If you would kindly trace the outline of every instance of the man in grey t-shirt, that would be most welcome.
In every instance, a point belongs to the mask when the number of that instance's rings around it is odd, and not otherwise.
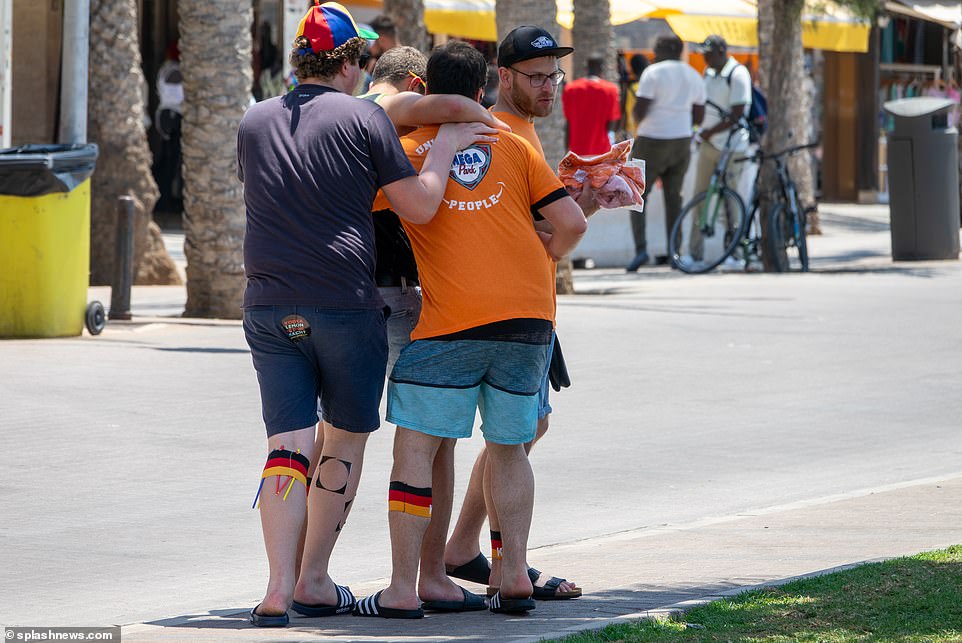
[[[249,613],[255,626],[278,627],[288,624],[287,608],[315,617],[350,612],[355,602],[347,587],[335,585],[327,573],[330,555],[356,494],[367,435],[377,428],[387,351],[383,304],[374,281],[374,239],[370,212],[376,190],[381,187],[396,213],[417,224],[430,221],[439,206],[455,151],[476,142],[489,141],[494,130],[479,124],[443,126],[419,176],[407,160],[389,119],[378,105],[349,96],[361,73],[358,62],[366,41],[378,35],[358,28],[350,14],[336,2],[311,6],[299,27],[290,59],[300,84],[287,95],[257,104],[248,111],[238,129],[238,177],[243,181],[247,216],[245,261],[248,283],[244,299],[244,328],[259,384],[269,452],[258,495],[271,577],[263,601]],[[305,520],[305,504],[310,518],[299,575],[296,569],[298,544]],[[321,431],[316,432],[318,398],[322,412]]]

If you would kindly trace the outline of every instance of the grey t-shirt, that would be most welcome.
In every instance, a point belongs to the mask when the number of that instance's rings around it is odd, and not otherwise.
[[[405,154],[392,124],[380,106],[319,85],[300,85],[283,97],[273,98],[250,107],[238,129],[238,176],[243,183],[247,220],[244,255],[247,284],[243,306],[296,304],[333,308],[377,308],[383,305],[374,281],[375,247],[371,208],[378,187],[417,174]]]

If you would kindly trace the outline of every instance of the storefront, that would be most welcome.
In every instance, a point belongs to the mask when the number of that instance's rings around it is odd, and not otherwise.
[[[824,115],[822,120],[823,160],[822,195],[825,200],[887,202],[886,134],[891,122],[882,109],[884,102],[898,98],[927,95],[946,96],[959,103],[960,54],[959,25],[962,20],[962,6],[932,5],[939,8],[924,14],[925,2],[902,3],[889,1],[872,29],[867,56],[825,52],[823,59]]]

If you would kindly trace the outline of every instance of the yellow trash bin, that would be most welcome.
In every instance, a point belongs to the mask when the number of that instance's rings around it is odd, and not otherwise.
[[[58,146],[27,146],[0,151],[0,338],[29,338],[75,336],[82,334],[87,308],[87,291],[89,279],[90,208],[90,177],[95,165],[98,150],[95,145],[62,145]]]

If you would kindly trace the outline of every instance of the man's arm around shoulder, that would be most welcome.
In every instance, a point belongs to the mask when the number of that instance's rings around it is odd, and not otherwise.
[[[496,131],[481,123],[443,124],[434,139],[420,172],[417,176],[410,176],[382,186],[383,191],[393,210],[402,218],[416,224],[428,223],[433,219],[444,195],[451,164],[457,151],[473,144],[482,142],[493,143],[497,140],[493,135]]]
[[[394,125],[413,127],[450,122],[481,122],[491,127],[511,131],[509,127],[477,102],[463,96],[439,94],[433,95],[422,95],[415,92],[402,92],[397,94],[383,97],[379,103],[386,112]]]

